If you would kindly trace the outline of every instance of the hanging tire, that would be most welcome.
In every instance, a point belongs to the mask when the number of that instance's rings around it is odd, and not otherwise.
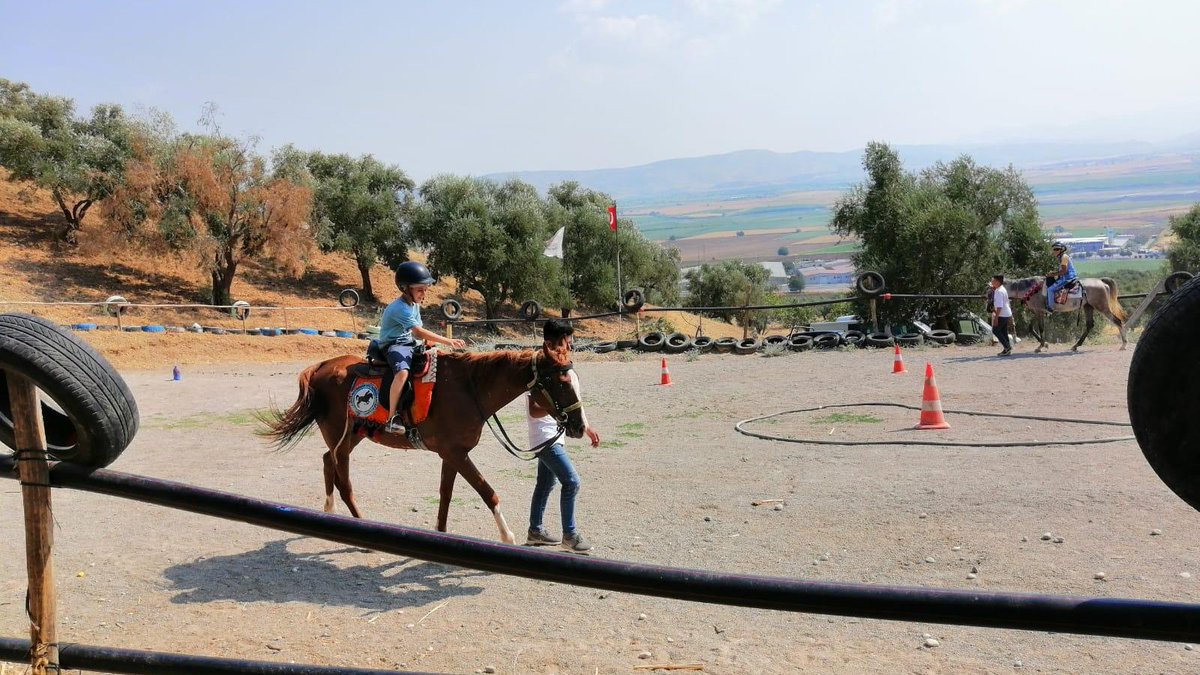
[[[360,301],[360,297],[357,291],[353,289],[345,289],[339,293],[338,301],[341,306],[349,308],[357,306]]]
[[[936,329],[931,331],[929,338],[931,341],[939,345],[948,345],[954,342],[956,338],[956,334],[952,331],[944,329]]]
[[[622,303],[624,311],[630,313],[634,313],[640,310],[645,303],[645,299],[643,291],[635,288],[625,292],[622,299]]]
[[[534,321],[540,317],[542,309],[539,303],[534,300],[528,300],[520,306],[520,317],[526,321]]]
[[[244,301],[236,301],[230,308],[231,315],[240,320],[245,320],[250,316],[251,308],[248,302]]]
[[[441,312],[445,319],[453,321],[462,317],[462,309],[461,305],[458,301],[451,299],[444,301],[441,305]]]
[[[702,353],[712,351],[714,344],[713,338],[706,336],[698,336],[692,340],[692,348]]]
[[[105,313],[109,316],[114,317],[125,314],[130,308],[130,302],[123,297],[118,295],[114,295],[107,298],[103,307]]]
[[[617,342],[612,341],[611,341],[597,343],[594,347],[594,353],[600,354],[612,352],[617,349]]]
[[[1179,271],[1171,274],[1164,280],[1164,288],[1167,293],[1172,294],[1174,293],[1191,279],[1193,275],[1185,271]]]
[[[724,337],[715,340],[713,344],[714,351],[724,354],[732,352],[737,347],[739,342],[736,338],[728,337]]]
[[[1200,313],[1200,281],[1193,279],[1177,289],[1151,318],[1137,343],[1130,367],[1127,390],[1127,407],[1136,438],[1146,459],[1160,479],[1177,495],[1195,509],[1200,510],[1200,420],[1195,413],[1195,403],[1200,394],[1200,342],[1194,339],[1196,318]]]
[[[42,412],[48,448],[51,455],[60,460],[97,468],[108,466],[119,457],[135,436],[139,425],[137,405],[127,385],[106,360],[86,343],[52,322],[29,314],[0,314],[0,442],[16,450],[6,371],[16,372],[30,379],[62,412],[43,403]]]
[[[806,335],[794,335],[789,339],[788,344],[789,350],[798,352],[803,351],[807,351],[813,347],[813,337]]]
[[[734,353],[742,355],[746,355],[754,353],[760,349],[762,345],[760,340],[752,338],[747,338],[738,342],[734,348]]]
[[[867,347],[866,338],[866,334],[860,331],[852,330],[848,330],[843,337],[844,343],[849,346],[853,346],[863,348]]]
[[[867,335],[866,339],[868,346],[879,348],[893,346],[893,337],[883,332],[873,332]]]
[[[859,294],[868,298],[877,297],[883,294],[885,287],[885,282],[883,277],[880,273],[873,271],[866,271],[859,275],[855,282],[855,287]]]
[[[653,332],[643,336],[638,340],[637,349],[643,352],[655,352],[663,350],[665,339],[662,333],[658,332]]]
[[[826,333],[813,338],[813,348],[819,350],[828,350],[836,348],[840,346],[842,341],[840,336],[834,333]]]
[[[901,346],[909,348],[922,346],[923,342],[923,336],[919,334],[909,334],[905,335],[897,336],[896,340]]]
[[[684,333],[676,332],[666,338],[663,348],[665,352],[672,354],[682,353],[692,347],[692,341],[690,337]]]

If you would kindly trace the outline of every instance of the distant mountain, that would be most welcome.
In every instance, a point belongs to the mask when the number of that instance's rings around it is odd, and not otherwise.
[[[759,196],[805,190],[841,189],[862,179],[861,151],[779,153],[767,150],[744,150],[726,154],[666,160],[634,167],[567,171],[530,171],[493,174],[486,177],[498,180],[517,177],[544,190],[550,185],[567,180],[573,180],[626,202],[740,196]],[[1162,144],[1138,142],[1096,143],[1036,142],[987,145],[961,145],[896,146],[907,169],[918,170],[965,153],[986,165],[1026,168],[1106,158],[1180,153],[1200,151],[1199,133]]]

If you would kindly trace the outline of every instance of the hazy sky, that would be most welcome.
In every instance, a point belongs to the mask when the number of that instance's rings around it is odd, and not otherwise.
[[[26,81],[39,91],[74,97],[82,109],[107,101],[166,110],[185,128],[192,128],[206,100],[218,103],[225,132],[260,135],[264,150],[290,141],[305,149],[374,154],[422,179],[436,172],[481,173],[506,170],[600,168],[752,148],[782,151],[853,149],[874,138],[899,144],[1049,139],[1160,140],[1200,130],[1200,39],[1200,0],[865,0],[861,1],[681,0],[673,2],[582,0],[547,2],[310,2],[227,1],[79,2],[0,0],[0,77]]]

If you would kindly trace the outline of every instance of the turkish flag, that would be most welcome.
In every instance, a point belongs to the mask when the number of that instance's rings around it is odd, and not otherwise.
[[[612,205],[607,209],[609,216],[609,223],[611,231],[617,231],[617,223],[616,206]]]

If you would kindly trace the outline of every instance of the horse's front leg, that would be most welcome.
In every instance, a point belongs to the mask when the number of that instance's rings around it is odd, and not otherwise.
[[[441,532],[446,532],[448,523],[448,513],[454,489],[454,484],[458,474],[457,470],[448,462],[443,460],[441,467],[441,478],[439,492],[439,504],[437,520],[437,530]]]
[[[1035,350],[1035,355],[1040,353],[1048,346],[1045,338],[1046,332],[1045,314],[1038,311],[1035,315],[1035,326],[1034,333],[1039,342],[1039,346]]]
[[[457,466],[458,473],[474,488],[493,514],[502,542],[509,544],[516,544],[515,535],[509,527],[499,507],[500,498],[487,482],[465,452],[460,456],[454,457],[454,462]]]

